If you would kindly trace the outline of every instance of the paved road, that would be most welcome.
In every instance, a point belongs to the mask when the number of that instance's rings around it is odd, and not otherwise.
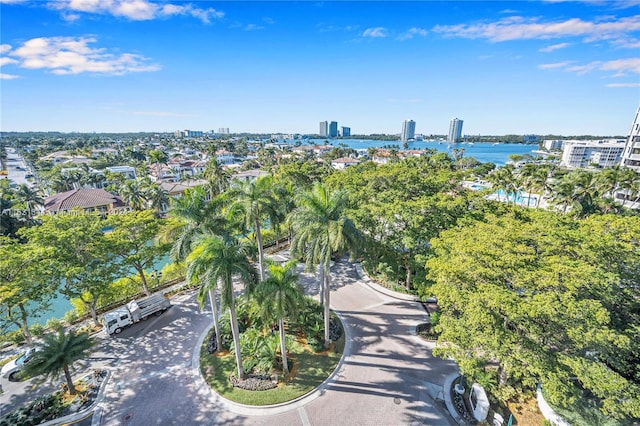
[[[8,174],[5,178],[9,179],[14,184],[18,186],[22,184],[26,184],[31,187],[34,186],[34,182],[26,177],[30,172],[25,161],[14,148],[9,147],[7,150],[7,170]]]
[[[224,424],[291,425],[389,425],[412,424],[447,425],[454,424],[442,402],[434,400],[442,389],[444,378],[455,370],[454,363],[432,357],[427,343],[410,332],[414,326],[425,320],[426,314],[418,304],[396,300],[376,292],[358,280],[353,265],[344,260],[333,265],[331,303],[333,308],[340,312],[349,334],[350,345],[337,374],[316,396],[284,409],[258,411],[241,409],[222,402],[198,377],[192,355],[199,339],[211,323],[211,312],[200,312],[193,293],[180,296],[171,302],[175,305],[160,316],[135,325],[114,338],[103,340],[98,350],[87,363],[92,367],[104,365],[113,371],[99,412],[94,415],[94,423],[108,426],[133,425],[217,425]],[[314,275],[302,274],[301,281],[310,294],[317,296],[317,287]]]

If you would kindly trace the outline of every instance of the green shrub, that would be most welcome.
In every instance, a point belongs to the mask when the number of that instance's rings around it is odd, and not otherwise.
[[[66,324],[71,325],[77,321],[79,317],[78,313],[76,309],[72,309],[65,313],[63,317],[63,320]],[[48,328],[49,327],[49,323],[47,323]]]
[[[5,341],[7,341],[17,345],[21,345],[25,342],[25,338],[23,333],[22,330],[13,330],[6,333],[5,333],[4,337]]]
[[[30,329],[31,334],[36,337],[41,337],[43,336],[45,331],[45,327],[41,324],[36,323],[31,326]]]
[[[49,330],[56,331],[63,327],[63,323],[60,319],[54,318],[50,318],[46,323],[45,327]],[[68,311],[71,312],[75,312],[75,310],[71,310],[73,311]]]
[[[162,281],[165,282],[180,278],[186,277],[186,265],[183,263],[167,263],[161,270],[162,277]]]

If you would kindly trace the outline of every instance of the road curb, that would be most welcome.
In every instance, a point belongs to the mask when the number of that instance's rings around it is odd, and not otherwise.
[[[356,272],[361,282],[366,285],[372,289],[389,297],[400,300],[407,301],[412,301],[419,302],[421,301],[419,297],[414,295],[402,293],[397,292],[382,286],[374,282],[366,273],[360,263],[354,263]]]
[[[208,333],[213,326],[213,323],[205,329],[199,338],[192,357],[193,375],[197,385],[202,389],[209,392],[209,396],[214,402],[222,405],[231,412],[242,415],[265,416],[286,413],[297,409],[304,406],[314,400],[323,395],[326,389],[342,371],[345,361],[351,354],[351,343],[350,345],[351,333],[342,315],[338,310],[333,310],[342,322],[343,328],[345,335],[345,346],[341,357],[337,365],[333,371],[319,386],[307,393],[293,400],[278,404],[263,406],[253,406],[236,403],[223,397],[213,390],[206,382],[202,376],[200,369],[200,349]]]
[[[111,376],[110,370],[106,369],[107,374],[102,382],[95,401],[90,406],[75,413],[39,424],[42,426],[50,426],[72,424],[92,415],[94,410],[101,404],[104,399],[106,386]]]
[[[451,396],[451,390],[453,382],[461,375],[457,372],[448,375],[445,379],[443,386],[443,395],[446,407],[449,413],[454,420],[460,425],[464,425],[466,424],[460,416],[457,411],[453,403]]]

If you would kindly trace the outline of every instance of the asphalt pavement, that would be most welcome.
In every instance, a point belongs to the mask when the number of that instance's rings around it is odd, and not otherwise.
[[[111,377],[105,388],[104,396],[92,419],[93,426],[148,425],[219,425],[223,424],[292,425],[395,425],[411,424],[455,425],[443,402],[443,386],[446,378],[457,371],[454,362],[432,357],[430,344],[415,335],[415,326],[426,320],[427,315],[419,303],[395,299],[375,291],[358,278],[353,264],[341,259],[332,266],[331,307],[339,313],[345,325],[348,341],[342,361],[334,375],[315,392],[295,403],[275,408],[248,408],[221,400],[201,379],[197,365],[198,345],[212,321],[210,311],[200,311],[193,292],[173,297],[171,308],[161,315],[136,324],[114,337],[107,338],[102,332],[97,350],[78,369],[105,367],[111,371]],[[0,396],[3,412],[25,400],[35,397],[44,387],[34,389],[30,381],[17,384]],[[318,297],[318,287],[315,274],[301,273],[301,282],[309,294]]]

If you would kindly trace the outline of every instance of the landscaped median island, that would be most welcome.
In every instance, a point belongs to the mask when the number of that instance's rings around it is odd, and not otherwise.
[[[25,426],[36,425],[57,419],[62,423],[64,418],[71,420],[73,416],[82,412],[87,412],[96,402],[103,384],[108,378],[108,371],[103,369],[97,369],[74,383],[75,394],[71,394],[66,383],[61,386],[60,390],[41,396],[1,417],[0,418],[0,426],[14,426],[18,425]]]
[[[336,315],[332,315],[330,332],[332,343],[327,350],[323,344],[323,326],[321,306],[311,298],[305,298],[305,302],[296,320],[285,324],[289,374],[285,377],[282,372],[282,363],[278,340],[279,330],[277,325],[263,322],[256,314],[250,300],[238,305],[238,314],[241,331],[241,350],[243,357],[243,363],[247,376],[243,382],[236,379],[236,365],[228,317],[223,317],[220,321],[222,344],[222,350],[211,353],[211,349],[215,349],[215,333],[212,329],[203,343],[200,354],[200,367],[203,377],[216,393],[224,398],[241,404],[259,406],[278,404],[293,400],[311,392],[325,381],[336,368],[344,351],[345,337],[341,321]]]

